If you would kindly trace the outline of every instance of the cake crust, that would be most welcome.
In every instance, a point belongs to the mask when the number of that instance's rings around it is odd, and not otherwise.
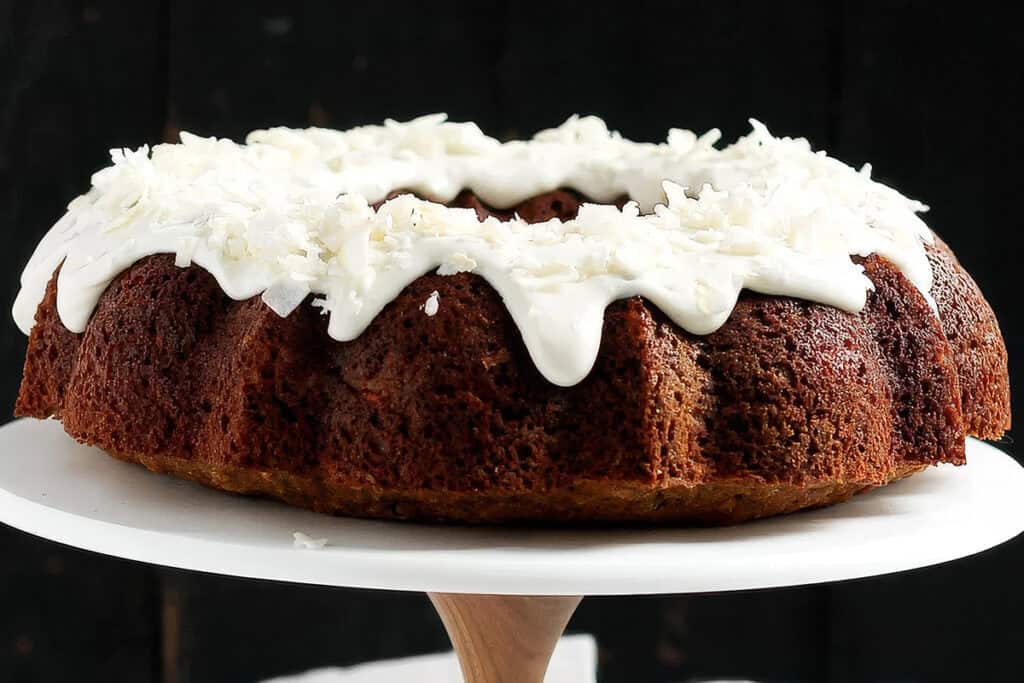
[[[204,269],[175,267],[173,255],[148,256],[121,274],[103,295],[84,334],[71,334],[56,315],[56,275],[35,315],[16,415],[59,418],[70,436],[127,460],[224,490],[264,495],[320,511],[357,516],[471,522],[680,521],[721,524],[830,504],[941,462],[963,464],[965,435],[996,438],[1010,425],[1005,348],[993,312],[947,246],[939,240],[929,249],[938,315],[896,267],[876,255],[862,260],[874,288],[859,315],[791,298],[743,293],[727,323],[708,336],[689,335],[640,297],[618,301],[607,309],[598,361],[586,379],[572,387],[555,387],[538,373],[500,297],[482,278],[471,274],[425,275],[412,283],[352,342],[338,342],[328,337],[325,318],[307,302],[282,319],[257,298],[231,301]],[[573,217],[582,198],[569,190],[532,197],[514,210],[527,221]],[[488,216],[493,211],[467,192],[452,202]],[[436,290],[439,302],[437,314],[426,316],[421,306]]]

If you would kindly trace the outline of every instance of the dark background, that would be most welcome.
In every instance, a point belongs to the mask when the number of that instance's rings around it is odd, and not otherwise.
[[[661,141],[670,126],[722,129],[728,141],[747,130],[746,117],[757,116],[776,133],[802,135],[851,164],[873,161],[876,176],[933,206],[927,220],[954,248],[998,312],[1010,350],[1016,405],[1023,399],[1024,317],[1018,304],[1020,265],[1021,68],[1014,20],[992,3],[956,3],[954,10],[927,3],[771,2],[622,3],[615,7],[524,3],[265,2],[237,4],[176,0],[157,2],[0,2],[0,302],[12,302],[19,273],[38,239],[107,158],[107,148],[173,139],[178,129],[239,139],[251,129],[274,124],[346,126],[443,110],[502,138],[556,125],[573,112],[599,114],[630,138]],[[245,681],[316,665],[340,664],[442,649],[447,640],[426,599],[420,595],[291,586],[169,571],[74,550],[0,528],[0,681]],[[723,674],[774,680],[901,681],[1020,680],[1024,675],[1024,584],[1020,581],[1024,543],[1019,540],[971,559],[907,574],[827,586],[725,595],[587,599],[569,627],[599,637],[603,681],[668,681]],[[11,322],[0,323],[0,414],[10,414],[26,342]]]

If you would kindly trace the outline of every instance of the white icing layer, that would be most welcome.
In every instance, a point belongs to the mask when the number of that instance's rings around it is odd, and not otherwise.
[[[257,295],[284,317],[310,295],[329,317],[329,335],[341,341],[355,339],[386,304],[414,279],[436,268],[439,273],[475,272],[500,292],[540,372],[556,385],[573,385],[587,375],[597,356],[605,307],[614,300],[635,295],[647,297],[685,330],[708,334],[725,323],[742,289],[811,300],[859,312],[872,285],[850,256],[877,253],[894,262],[928,299],[932,275],[922,243],[933,238],[916,213],[927,208],[870,179],[870,168],[858,171],[811,148],[805,139],[775,138],[755,120],[752,133],[723,149],[716,149],[717,129],[702,136],[674,128],[663,145],[625,141],[595,117],[576,118],[525,141],[498,143],[470,123],[449,123],[439,115],[346,131],[274,129],[250,133],[245,145],[181,133],[181,143],[112,151],[113,165],[94,174],[92,190],[77,198],[41,242],[23,274],[13,316],[27,334],[50,277],[60,263],[57,309],[69,330],[82,333],[102,292],[116,275],[144,256],[173,252],[180,267],[195,264],[211,272],[228,296],[240,300]],[[521,221],[478,220],[475,212],[402,195],[375,210],[369,205],[402,188],[445,203],[466,187],[490,204],[502,208],[559,187],[571,187],[602,203],[627,195],[635,200],[622,207],[585,203],[574,220],[528,225]]]

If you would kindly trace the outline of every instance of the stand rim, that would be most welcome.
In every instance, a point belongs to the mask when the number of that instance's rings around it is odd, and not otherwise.
[[[720,529],[658,529],[538,530],[444,527],[328,517],[271,502],[233,496],[148,472],[72,442],[57,422],[18,421],[0,428],[0,520],[27,532],[108,555],[184,569],[270,580],[376,589],[512,595],[606,595],[714,592],[800,585],[878,575],[941,563],[992,548],[1024,531],[1024,470],[1009,456],[980,442],[968,441],[971,465],[960,470],[942,466],[831,508]],[[292,548],[292,530],[329,538],[330,546],[317,552]]]

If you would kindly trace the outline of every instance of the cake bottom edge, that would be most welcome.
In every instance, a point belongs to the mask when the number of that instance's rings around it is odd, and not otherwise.
[[[668,524],[695,526],[722,526],[841,503],[854,495],[912,475],[925,469],[927,465],[912,462],[899,467],[883,482],[823,480],[806,483],[764,482],[749,478],[724,479],[695,485],[686,483],[650,484],[646,482],[584,479],[567,486],[539,491],[509,492],[417,489],[397,490],[366,483],[336,483],[283,471],[201,462],[168,455],[108,453],[112,457],[225,492],[272,499],[321,513],[359,518],[481,525],[511,524],[553,526]]]

